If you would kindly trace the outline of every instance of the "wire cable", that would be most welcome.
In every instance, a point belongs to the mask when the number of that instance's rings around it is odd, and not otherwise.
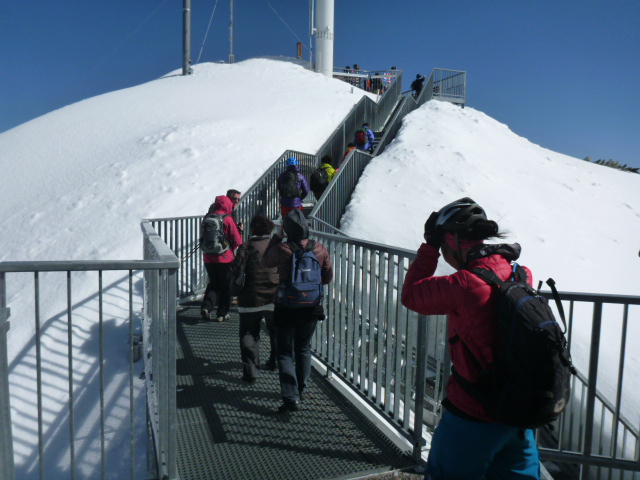
[[[144,20],[125,38],[115,47],[115,49],[108,54],[90,70],[79,80],[75,83],[74,88],[83,82],[97,69],[109,58],[114,54],[146,23],[170,0],[165,0]]]
[[[218,0],[216,0],[210,19],[203,41],[200,52],[198,58],[195,65],[199,64],[200,59],[202,55],[206,40],[213,20],[216,8],[217,8]]]
[[[289,26],[285,21],[274,8],[270,3],[268,0],[264,0],[267,4],[280,19],[283,23],[290,31],[299,42],[308,50],[309,50],[309,48]]]

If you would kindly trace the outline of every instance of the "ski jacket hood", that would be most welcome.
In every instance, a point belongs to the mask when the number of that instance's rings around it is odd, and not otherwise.
[[[219,214],[231,214],[233,210],[233,202],[225,195],[220,195],[216,197],[214,202],[210,208],[208,213]]]
[[[512,244],[482,244],[474,246],[468,253],[464,263],[463,268],[468,269],[467,264],[477,259],[488,257],[492,255],[500,255],[508,261],[511,262],[515,261],[520,257],[521,251],[521,246],[517,243]]]
[[[211,205],[207,214],[216,214],[229,215],[223,219],[224,229],[224,233],[230,244],[230,249],[219,255],[207,254],[203,254],[203,259],[204,263],[231,263],[234,258],[234,250],[238,248],[242,243],[242,238],[240,234],[235,221],[231,215],[233,208],[233,202],[225,195],[216,196],[214,203]]]
[[[295,209],[288,213],[283,220],[283,227],[284,231],[287,235],[288,241],[296,243],[300,243],[301,240],[309,238],[309,228],[305,217],[301,210]]]

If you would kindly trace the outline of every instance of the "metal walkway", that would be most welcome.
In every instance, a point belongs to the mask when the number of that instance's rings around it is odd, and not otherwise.
[[[181,480],[246,479],[294,480],[338,478],[355,478],[363,475],[409,467],[413,462],[406,456],[316,371],[312,370],[310,388],[300,411],[283,415],[275,412],[281,403],[278,371],[262,371],[256,383],[248,384],[243,381],[239,347],[239,315],[232,310],[229,323],[199,322],[200,303],[190,303],[179,308],[177,318],[177,417],[178,469]],[[264,331],[262,346],[268,348],[268,337]],[[262,350],[263,358],[269,350]]]

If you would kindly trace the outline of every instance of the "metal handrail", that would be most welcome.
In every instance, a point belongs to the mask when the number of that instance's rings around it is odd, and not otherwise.
[[[543,431],[543,437],[550,440],[540,450],[541,457],[560,463],[570,470],[574,464],[582,465],[579,472],[573,472],[581,478],[589,478],[593,468],[597,469],[597,475],[610,475],[617,470],[624,471],[640,471],[640,430],[622,412],[622,391],[626,353],[626,339],[629,326],[629,306],[640,305],[640,297],[636,296],[559,292],[560,299],[564,302],[569,302],[567,334],[570,348],[573,340],[575,325],[585,325],[584,316],[589,313],[585,310],[577,323],[578,311],[591,304],[591,326],[587,375],[578,372],[572,385],[570,404],[557,423],[555,431],[551,432]],[[602,349],[600,345],[602,325],[611,323],[610,313],[604,314],[604,305],[622,306],[622,319],[615,401],[608,400],[604,392],[597,388]],[[547,298],[554,298],[550,292],[540,292]]]
[[[402,75],[402,71],[395,69],[370,71],[354,69],[338,68],[334,67],[333,72],[333,77],[363,90],[381,95],[386,95],[398,77]]]
[[[302,174],[307,178],[319,164],[320,159],[327,155],[331,156],[334,161],[342,157],[355,133],[362,123],[367,122],[375,129],[381,128],[386,124],[400,97],[402,76],[401,72],[397,71],[393,83],[377,105],[368,97],[362,97],[359,101],[345,117],[315,154],[311,154],[290,150],[285,151],[243,195],[240,202],[234,210],[234,216],[247,223],[255,214],[259,213],[274,219],[279,216],[279,203],[276,188],[276,181],[279,174],[284,170],[286,159],[291,156],[296,157]],[[325,223],[327,218],[320,218]]]
[[[354,151],[346,158],[338,172],[308,216],[313,228],[327,232],[335,231],[340,233],[339,224],[364,169],[371,159],[365,152]],[[405,116],[433,98],[464,104],[467,98],[450,95],[450,99],[434,93],[437,85],[439,89],[448,83],[457,85],[466,82],[466,72],[452,70],[434,69],[419,96],[415,98],[411,95],[405,95],[400,102],[397,102],[392,110],[385,110],[386,118],[383,127],[378,127],[378,131],[382,128],[383,134],[374,151],[374,156],[382,153],[396,136],[401,127]],[[400,91],[400,81],[394,85]],[[466,92],[466,86],[462,89]]]
[[[405,309],[398,300],[405,273],[416,252],[315,230],[311,236],[326,245],[334,264],[334,281],[326,288],[325,301],[327,319],[318,330],[313,344],[314,354],[332,375],[337,375],[355,392],[413,444],[415,459],[419,456],[424,440],[418,425],[426,424],[432,429],[439,419],[444,386],[447,382],[449,361],[444,317],[422,317]],[[640,455],[639,429],[621,412],[620,389],[614,402],[600,389],[596,388],[599,347],[598,339],[603,322],[602,305],[617,305],[624,309],[623,325],[628,323],[629,307],[640,305],[640,297],[634,296],[560,292],[561,301],[570,303],[568,319],[568,342],[572,345],[574,325],[587,323],[576,312],[580,303],[593,304],[593,328],[588,373],[578,373],[572,384],[572,402],[555,423],[555,429],[550,433],[541,428],[539,437],[541,457],[565,465],[582,464],[582,479],[589,469],[616,469],[640,471],[640,465],[629,460]],[[612,418],[615,426],[609,435],[603,418]],[[620,348],[620,365],[624,364],[624,348]],[[622,371],[619,372],[618,389],[622,388]],[[551,298],[550,292],[541,292],[544,296]]]
[[[175,279],[180,263],[167,244],[148,226],[143,226],[145,244],[143,260],[99,260],[12,262],[0,262],[0,444],[0,478],[15,479],[13,444],[14,436],[11,426],[9,367],[7,356],[7,332],[9,328],[6,285],[10,274],[33,273],[33,296],[34,352],[24,350],[30,366],[34,362],[34,392],[27,392],[30,398],[21,400],[35,403],[33,423],[36,427],[26,427],[37,431],[37,445],[28,462],[36,467],[34,474],[44,480],[47,469],[45,459],[51,430],[60,431],[63,424],[68,424],[68,466],[72,479],[77,471],[88,466],[84,457],[88,450],[80,448],[76,420],[76,402],[92,395],[97,396],[99,448],[95,470],[105,478],[109,469],[106,459],[106,436],[110,434],[105,427],[109,410],[107,392],[110,388],[105,379],[108,350],[105,340],[105,323],[117,318],[129,325],[129,384],[123,386],[123,395],[128,387],[129,413],[129,438],[131,478],[136,478],[139,463],[134,452],[140,430],[135,425],[136,416],[134,409],[134,363],[141,347],[134,332],[134,276],[142,272],[145,278],[143,323],[146,370],[148,419],[151,432],[149,466],[157,465],[162,478],[177,479],[175,456],[175,427],[175,352],[175,331]],[[48,277],[40,274],[49,272],[66,273],[66,310],[61,314],[45,319],[40,311],[42,286]],[[97,331],[90,339],[98,343],[99,349],[90,377],[97,375],[97,380],[81,380],[88,363],[77,368],[74,352],[79,346],[73,331],[76,327],[76,318],[81,318]],[[66,388],[59,395],[68,398],[66,413],[61,399],[59,415],[53,409],[45,412],[43,399],[51,387],[50,376],[52,371],[61,372],[66,381]],[[98,291],[80,302],[72,303],[75,283],[72,276],[73,272],[96,272]],[[57,328],[58,324],[68,332],[66,345],[53,346],[45,341],[48,329]],[[125,276],[108,286],[104,286],[104,272],[126,272]],[[54,348],[66,350],[66,363],[56,364],[61,352]],[[153,344],[162,354],[153,356]],[[20,322],[30,321],[23,313]],[[121,308],[126,301],[129,309]],[[52,349],[56,355],[46,355]],[[16,366],[23,364],[15,358]],[[22,384],[17,392],[25,390]],[[57,379],[62,388],[65,384]],[[65,435],[61,432],[52,435]]]

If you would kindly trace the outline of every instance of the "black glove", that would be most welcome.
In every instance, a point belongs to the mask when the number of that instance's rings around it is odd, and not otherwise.
[[[424,237],[427,244],[439,250],[443,240],[443,230],[439,227],[436,228],[436,223],[438,216],[438,212],[432,212],[425,224],[425,230]]]

